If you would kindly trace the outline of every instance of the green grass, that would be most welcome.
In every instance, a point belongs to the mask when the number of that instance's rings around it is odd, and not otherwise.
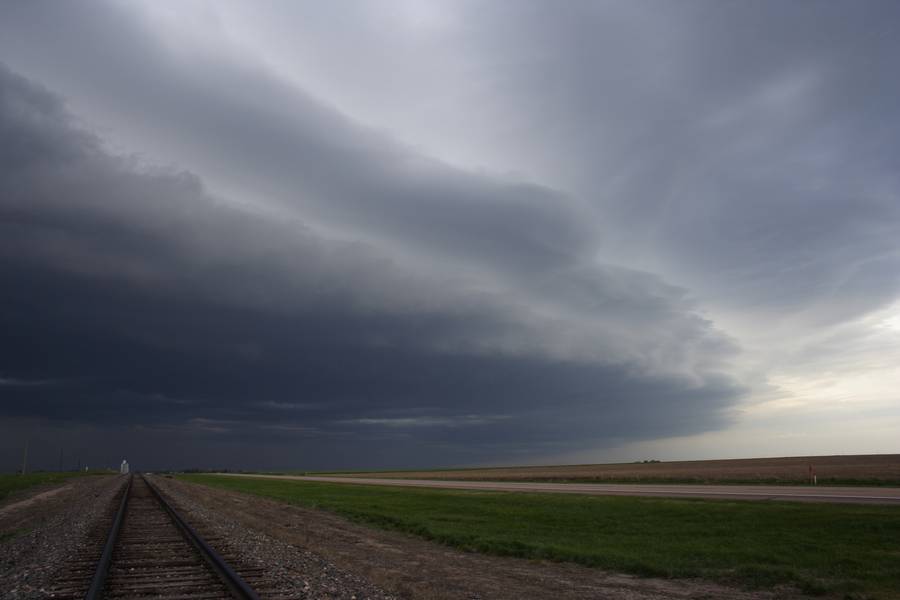
[[[0,544],[3,544],[14,539],[19,536],[29,532],[28,528],[19,528],[10,531],[0,532]]]
[[[843,595],[847,597],[900,598],[900,507],[882,506],[663,499],[398,488],[185,474],[187,481],[250,493],[308,507],[325,509],[371,526],[402,531],[468,551],[571,562],[645,576],[708,578],[754,588],[766,588],[781,584],[794,585],[806,593]]]
[[[30,473],[25,475],[13,474],[0,474],[0,502],[6,501],[7,497],[14,493],[31,487],[61,483],[68,479],[75,477],[90,475],[106,474],[105,472],[48,472]]]
[[[15,493],[35,487],[44,486],[50,486],[62,483],[71,478],[90,475],[102,475],[111,473],[106,471],[75,472],[44,472],[30,473],[23,476],[18,474],[0,474],[0,503],[7,501],[15,502]],[[0,532],[0,544],[4,544],[31,531],[27,528],[17,527],[10,530]]]

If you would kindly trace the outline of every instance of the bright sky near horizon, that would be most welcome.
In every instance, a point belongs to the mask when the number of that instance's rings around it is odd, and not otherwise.
[[[54,467],[59,456],[142,467],[325,468],[401,467],[900,452],[900,77],[900,7],[896,2],[542,1],[241,2],[99,0],[91,3],[9,2],[0,11],[0,304],[4,343],[0,355],[0,469],[15,468],[26,439],[33,440],[36,464]]]

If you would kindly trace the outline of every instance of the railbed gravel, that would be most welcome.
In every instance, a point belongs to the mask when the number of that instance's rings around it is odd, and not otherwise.
[[[338,567],[320,555],[306,549],[296,547],[208,510],[163,478],[155,477],[151,480],[166,496],[193,526],[209,537],[219,536],[224,539],[230,553],[237,553],[242,563],[267,569],[267,579],[276,582],[277,589],[274,595],[280,598],[362,600],[393,600],[397,597],[376,586],[364,578]]]
[[[69,564],[94,543],[90,538],[100,528],[125,480],[117,477],[98,476],[73,479],[66,483],[67,489],[49,499],[4,515],[2,530],[12,538],[0,542],[0,599],[27,599],[48,598],[54,581],[67,570]]]

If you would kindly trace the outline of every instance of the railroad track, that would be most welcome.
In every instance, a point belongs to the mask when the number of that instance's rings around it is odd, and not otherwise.
[[[231,566],[175,509],[143,475],[129,476],[115,511],[106,521],[109,527],[99,555],[95,547],[71,565],[69,575],[61,580],[51,596],[57,598],[96,600],[103,598],[165,598],[189,600],[202,599],[223,599],[258,600],[260,596],[251,585],[265,591],[274,591],[262,568],[244,564],[237,559],[238,570]]]

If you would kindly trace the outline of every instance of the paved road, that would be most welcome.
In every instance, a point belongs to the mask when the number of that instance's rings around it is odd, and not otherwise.
[[[900,488],[831,487],[719,485],[598,484],[466,481],[345,477],[258,475],[229,475],[335,483],[392,486],[462,489],[470,490],[569,493],[596,495],[669,497],[723,499],[800,501],[814,502],[893,504],[900,505]]]

